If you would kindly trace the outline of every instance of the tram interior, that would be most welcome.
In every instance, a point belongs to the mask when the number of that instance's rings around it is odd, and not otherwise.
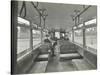
[[[27,74],[40,73],[59,72],[77,71],[88,70],[96,70],[97,68],[97,6],[93,5],[70,4],[54,3],[41,2],[25,1],[13,1],[11,2],[12,8],[12,25],[13,23],[12,32],[13,36],[12,37],[14,41],[13,40],[13,44],[12,49],[13,49],[12,54],[13,54],[12,59],[13,64],[12,62],[13,69],[13,73],[20,74]],[[51,53],[52,53],[48,45],[44,41],[46,37],[50,39],[52,45],[56,40],[57,43],[55,47],[54,45],[54,54],[56,55],[52,56]]]

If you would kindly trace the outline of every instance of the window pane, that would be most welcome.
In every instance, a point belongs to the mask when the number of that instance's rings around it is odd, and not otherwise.
[[[85,22],[85,25],[96,24],[96,19],[92,19],[92,20]]]
[[[83,31],[81,30],[75,30],[74,33],[74,41],[79,44],[82,45],[83,43]]]
[[[20,17],[18,17],[18,23],[21,24],[25,24],[29,26],[30,24],[30,22],[29,21],[24,19]]]
[[[18,30],[17,35],[18,33],[17,42],[17,54],[18,54],[24,51],[25,50],[29,49],[30,45],[29,47],[30,42],[29,44],[30,40],[30,30],[28,28],[22,27],[17,27]]]
[[[41,31],[37,30],[33,30],[33,47],[40,43],[41,41]]]
[[[92,48],[97,49],[97,27],[93,27],[91,28],[87,28],[86,31],[86,43],[87,47],[91,47]]]
[[[72,32],[69,32],[68,36],[71,41],[72,41]]]
[[[59,40],[60,36],[60,32],[55,32],[55,38],[56,36]]]

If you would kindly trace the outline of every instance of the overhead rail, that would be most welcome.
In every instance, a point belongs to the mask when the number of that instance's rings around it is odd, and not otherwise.
[[[26,17],[26,5],[25,1],[23,1],[22,6],[20,11],[20,15],[21,17]],[[22,13],[24,9],[24,15],[22,16]]]
[[[32,4],[39,14],[40,15],[44,18],[43,13],[44,15],[44,11],[46,11],[46,9],[39,9],[38,6],[39,5],[38,1],[36,6],[32,1],[31,4]],[[42,12],[40,12],[41,10]],[[47,15],[46,14],[46,16],[47,16]]]
[[[32,1],[31,3],[38,13],[40,18],[40,27],[41,25],[41,17],[42,15],[38,8],[39,3],[37,2],[36,6]]]
[[[43,18],[44,22],[44,27],[41,29],[45,28],[45,23],[46,17],[49,15],[45,12],[48,11],[44,8],[45,9],[39,9],[38,7],[39,3],[37,2],[36,6],[32,1],[31,3],[38,13],[40,17],[40,25],[42,28],[41,23],[41,16]]]
[[[32,2],[31,3],[39,14],[40,17],[40,26],[41,26],[41,28],[37,25],[34,26],[35,29],[42,29],[45,28],[45,21],[47,16],[49,15],[47,13],[45,13],[46,9],[40,9],[38,7],[39,6],[39,3],[37,1],[36,4]],[[23,18],[26,17],[26,4],[25,1],[23,1],[22,5],[19,15],[20,16],[19,19],[21,19],[20,17],[23,17]],[[44,21],[44,27],[42,28],[42,26],[41,26],[41,17],[43,18]],[[30,25],[27,22],[26,23],[24,23],[24,21],[21,22],[21,21],[19,21],[20,24],[26,24],[26,25]],[[24,11],[24,14],[22,15],[23,10]],[[24,19],[23,19],[24,20]]]
[[[76,26],[71,27],[75,30],[82,28],[83,26],[87,28],[89,27],[93,27],[96,26],[96,22],[97,22],[96,18],[92,19],[88,21],[85,21],[85,25],[82,24],[84,23],[82,23],[77,26]],[[71,31],[71,30],[70,29],[70,31]]]
[[[84,8],[84,10],[79,13],[79,14],[75,16],[75,19],[81,15],[91,7],[91,5],[87,6],[89,7]]]
[[[81,15],[91,7],[91,5],[88,6],[87,7],[83,6],[83,9],[84,7],[83,11],[79,12],[81,11],[76,10],[73,12],[77,13],[75,15],[71,15],[73,22],[74,20],[75,26],[78,26],[79,25],[80,17]],[[73,27],[72,26],[72,28],[73,28]]]

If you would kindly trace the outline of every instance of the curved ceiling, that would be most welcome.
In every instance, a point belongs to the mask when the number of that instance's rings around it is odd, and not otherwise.
[[[48,15],[46,19],[46,27],[50,29],[53,28],[57,29],[62,28],[68,30],[72,29],[71,28],[74,24],[74,23],[71,16],[72,15],[74,14],[74,10],[79,10],[81,12],[83,9],[83,5],[68,4],[64,4],[52,3],[46,3],[40,2],[39,4],[39,8],[46,8],[47,10]],[[39,18],[38,13],[35,9],[30,2],[27,1],[26,4],[26,9],[27,13],[26,11],[26,16],[25,18],[30,21],[34,23],[39,24]],[[97,16],[97,7],[95,6],[93,6],[91,7],[79,17],[81,17],[81,22],[92,18]],[[19,14],[22,4],[22,3],[20,0],[18,3],[18,12]],[[42,20],[42,24],[43,26],[43,22]]]

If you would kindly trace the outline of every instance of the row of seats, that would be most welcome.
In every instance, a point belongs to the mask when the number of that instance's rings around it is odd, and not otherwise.
[[[35,49],[35,50],[31,52],[27,55],[21,60],[17,62],[17,70],[16,70],[18,74],[31,73],[41,73],[45,72],[46,67],[48,63],[49,57],[50,59],[50,54],[48,53],[48,49],[49,49],[46,45],[42,44],[42,45]],[[79,47],[74,44],[68,41],[61,41],[63,42],[59,41],[60,45],[60,56],[59,54],[60,58],[60,61],[65,60],[72,60],[73,65],[79,70],[84,70],[97,69],[93,67],[92,66],[92,65],[85,60],[84,59],[84,55],[82,58],[81,53],[80,55],[78,51],[77,50],[78,48]],[[87,52],[86,54],[88,55]],[[94,57],[93,54],[92,56]],[[91,55],[90,53],[89,55]],[[44,64],[44,68],[43,66]],[[41,70],[42,69],[44,70]]]
[[[60,53],[62,54],[73,53],[77,53],[77,48],[74,44],[69,41],[65,40],[61,40],[59,41],[60,47]]]
[[[78,69],[76,70],[81,70],[79,71],[84,70],[94,70],[95,68],[89,63],[85,60],[83,59],[73,59],[72,61],[73,65]]]
[[[26,55],[21,59],[18,61],[17,62],[16,69],[16,73],[19,74],[24,74],[28,72],[31,67],[34,63],[34,60],[38,57],[39,53],[40,53],[38,49],[35,50]]]
[[[33,64],[34,66],[36,65],[36,61],[38,63],[38,61],[47,61],[49,57],[48,57],[50,55],[48,54],[48,50],[47,49],[48,49],[48,47],[44,45],[40,45],[35,49],[33,51],[27,52],[25,56],[24,55],[21,57],[17,59],[20,59],[20,60],[17,61],[17,65],[16,65],[16,72],[17,74],[25,74],[25,73],[30,73],[30,70],[33,68]],[[20,59],[21,58],[21,59]]]
[[[81,47],[77,45],[70,42],[71,41],[61,40],[60,43],[60,51],[62,52],[59,52],[63,55],[60,55],[63,60],[70,59],[72,59],[73,65],[79,70],[92,70],[97,68],[97,55],[88,51],[83,49],[84,48],[79,48]]]

